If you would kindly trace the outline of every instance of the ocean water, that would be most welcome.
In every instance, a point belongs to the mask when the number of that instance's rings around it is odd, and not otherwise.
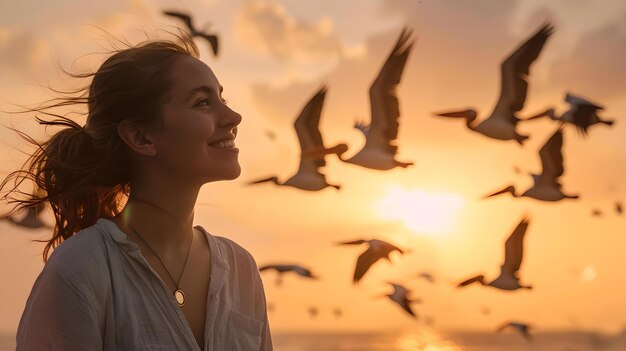
[[[325,333],[277,333],[273,335],[275,351],[454,351],[626,351],[626,334],[608,335],[590,332],[546,332],[533,334],[532,341],[528,342],[519,335],[514,333],[458,332],[439,332],[432,330],[423,329],[417,331],[389,333],[343,333],[339,334]],[[0,334],[0,351],[9,350],[15,350],[15,334]]]

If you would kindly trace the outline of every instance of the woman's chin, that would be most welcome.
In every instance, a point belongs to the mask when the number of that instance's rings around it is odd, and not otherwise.
[[[241,173],[241,168],[238,163],[235,165],[231,165],[222,167],[218,170],[214,170],[211,175],[209,181],[233,180],[238,178]]]

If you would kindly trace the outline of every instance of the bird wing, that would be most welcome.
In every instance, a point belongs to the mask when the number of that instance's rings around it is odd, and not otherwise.
[[[505,118],[510,122],[517,123],[518,119],[514,116],[514,112],[522,110],[525,103],[528,87],[527,76],[528,78],[530,65],[536,60],[545,43],[552,33],[554,28],[551,24],[547,23],[516,49],[501,65],[501,84],[500,95],[494,111],[501,111],[504,113],[497,113],[493,115],[501,118]]]
[[[466,280],[462,282],[457,285],[458,288],[466,286],[475,282],[480,282],[484,280],[484,275],[479,275],[474,277],[473,277]]]
[[[375,250],[382,256],[386,256],[390,253],[394,251],[397,251],[404,254],[403,250],[396,246],[388,242],[381,240],[374,240],[369,243],[373,245]]]
[[[217,56],[219,47],[218,44],[218,38],[216,35],[203,33],[199,33],[198,35],[208,41],[211,46],[213,52],[215,56]]]
[[[354,283],[357,283],[365,274],[373,264],[383,257],[370,247],[358,257],[357,263],[355,269],[353,280]]]
[[[542,172],[537,181],[542,184],[555,184],[560,187],[557,179],[564,173],[562,149],[563,137],[561,128],[559,128],[550,138],[539,151],[542,165]]]
[[[259,267],[259,271],[262,271],[270,269],[274,269],[277,267],[274,265],[266,265]]]
[[[175,11],[163,11],[163,14],[181,19],[192,34],[193,33],[195,32],[195,28],[193,25],[192,17],[191,16],[184,13],[179,12]]]
[[[523,256],[523,241],[529,222],[529,218],[523,218],[505,242],[505,260],[501,270],[506,272],[512,276],[517,277],[517,272],[520,268]]]
[[[577,106],[586,105],[595,107],[595,109],[603,110],[604,108],[601,106],[583,97],[567,93],[565,99],[566,102],[573,106]]]
[[[509,327],[510,325],[511,327],[511,323],[509,322],[505,323],[504,323],[499,327],[498,327],[496,331],[499,332],[500,332]]]
[[[369,90],[371,115],[371,124],[366,139],[366,144],[380,148],[395,154],[397,151],[397,146],[389,143],[397,138],[398,132],[400,111],[399,110],[399,102],[396,93],[396,89],[401,79],[408,56],[413,46],[414,41],[408,42],[413,32],[404,27],[395,45]]]
[[[367,242],[366,240],[361,239],[359,240],[344,242],[340,242],[337,244],[344,245],[356,245],[361,244]]]
[[[304,267],[297,265],[293,265],[291,269],[299,275],[305,277],[313,277],[313,276],[310,270]]]
[[[324,149],[323,139],[319,130],[319,123],[327,89],[324,85],[307,103],[302,110],[294,125],[300,145],[301,153],[305,153],[307,150],[316,149]],[[326,165],[323,152],[309,157],[300,157],[300,162],[299,171],[318,173],[318,168]]]

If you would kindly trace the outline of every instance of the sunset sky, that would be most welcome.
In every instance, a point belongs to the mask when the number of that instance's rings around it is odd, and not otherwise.
[[[510,319],[528,322],[538,329],[590,329],[616,332],[626,325],[626,255],[626,217],[615,214],[614,203],[626,197],[626,105],[626,2],[619,0],[403,0],[253,0],[102,0],[96,3],[75,0],[25,1],[0,3],[0,110],[11,110],[15,104],[35,104],[51,97],[39,84],[48,82],[60,88],[69,86],[56,64],[75,71],[97,69],[108,45],[101,29],[135,43],[145,40],[145,32],[160,38],[180,23],[161,14],[162,9],[189,11],[200,28],[206,23],[220,36],[221,54],[215,59],[204,41],[198,41],[202,59],[215,71],[230,106],[244,116],[237,139],[243,173],[236,181],[211,183],[201,189],[194,219],[212,234],[231,238],[250,251],[258,263],[298,263],[311,268],[321,279],[315,282],[288,275],[277,288],[274,272],[263,272],[267,300],[276,308],[268,315],[274,331],[377,331],[418,326],[431,317],[436,328],[489,330]],[[432,112],[475,107],[481,119],[491,112],[499,94],[501,61],[547,20],[557,28],[531,69],[528,94],[522,119],[553,106],[561,113],[568,107],[563,96],[569,91],[605,106],[600,116],[617,120],[613,127],[593,126],[585,140],[571,127],[565,127],[563,191],[581,198],[553,203],[503,196],[481,201],[482,196],[512,183],[522,191],[533,183],[528,173],[542,171],[538,151],[558,125],[546,119],[519,125],[520,132],[531,136],[523,148],[513,141],[497,141],[467,130],[463,121],[434,118]],[[267,183],[248,187],[247,181],[276,174],[283,181],[297,171],[300,150],[292,124],[304,104],[323,84],[328,86],[320,127],[327,147],[343,141],[350,146],[349,156],[363,146],[364,136],[351,127],[357,119],[370,118],[368,90],[404,25],[413,29],[417,41],[410,55],[397,93],[400,101],[399,160],[416,162],[413,167],[382,172],[356,167],[329,156],[323,172],[330,183],[344,186],[311,193]],[[2,222],[0,253],[0,331],[15,331],[33,282],[43,267],[41,256],[43,245],[29,240],[48,238],[46,230],[30,232]],[[460,290],[454,284],[479,273],[494,279],[503,261],[504,241],[525,214],[531,218],[525,241],[525,255],[520,272],[522,283],[534,285],[533,291],[504,292],[476,285]],[[351,283],[356,259],[366,247],[335,246],[335,242],[378,237],[413,251],[404,255],[392,254],[391,262],[377,262],[357,287]],[[21,166],[31,148],[4,126],[0,130],[0,173],[2,177]],[[413,320],[389,300],[373,297],[393,291],[386,281],[404,283],[422,303],[414,306],[421,319]],[[39,126],[32,115],[1,115],[3,125],[15,127],[41,140],[56,131]],[[415,276],[422,271],[432,272],[437,280],[433,285]],[[309,306],[317,306],[320,314],[313,320],[308,315]],[[331,314],[335,307],[344,309],[341,319]],[[603,217],[591,217],[594,208],[604,212]],[[267,130],[276,133],[276,141],[266,137]],[[82,126],[85,117],[75,117]]]

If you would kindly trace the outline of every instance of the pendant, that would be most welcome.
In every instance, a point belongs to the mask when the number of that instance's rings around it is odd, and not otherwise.
[[[185,301],[185,297],[183,291],[179,289],[174,292],[174,296],[179,306],[180,307],[184,306]]]

